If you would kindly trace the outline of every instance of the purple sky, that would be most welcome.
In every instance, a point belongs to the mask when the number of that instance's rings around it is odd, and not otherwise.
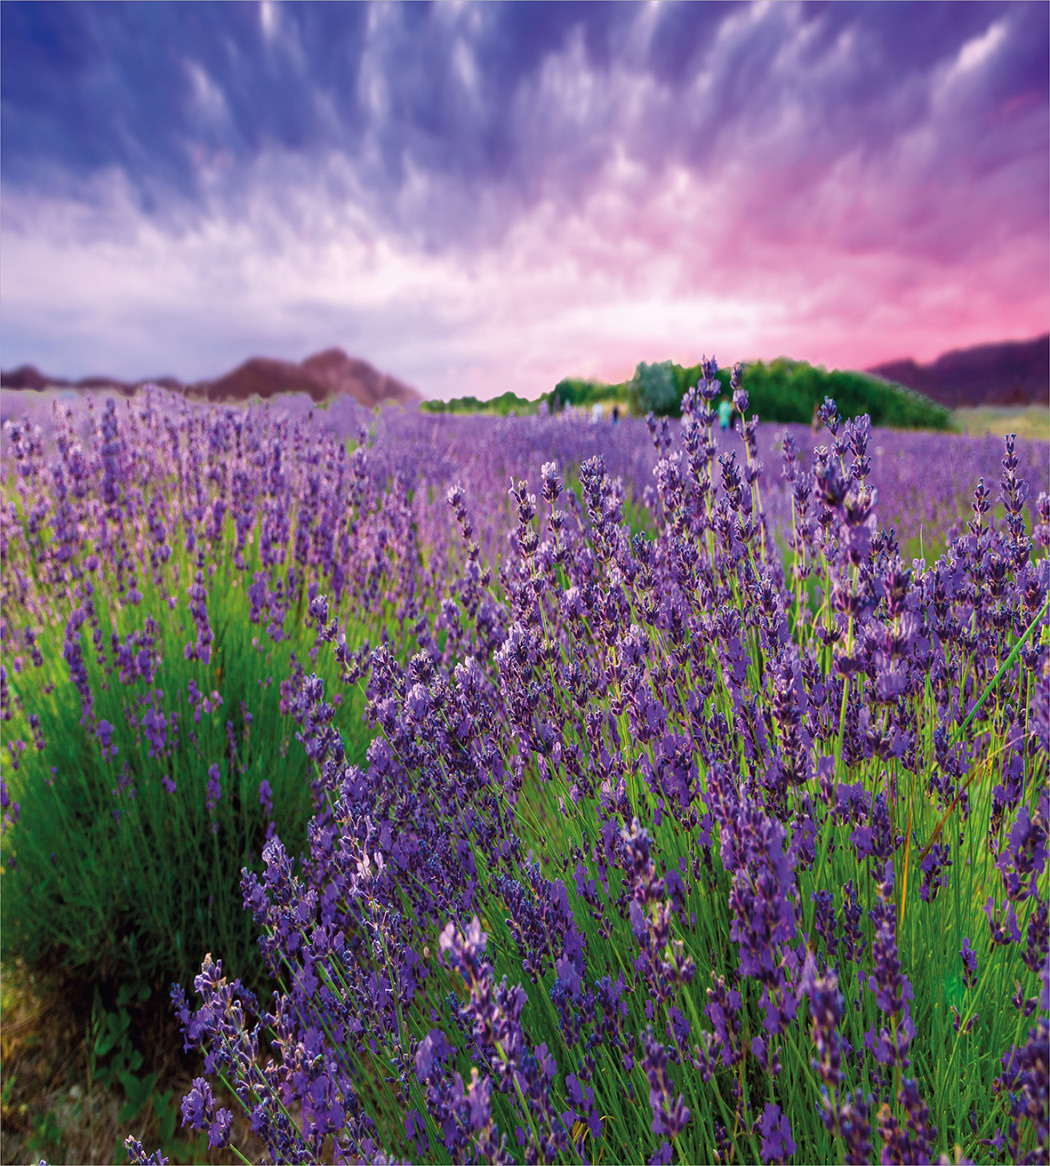
[[[0,358],[5,369],[28,361],[58,375],[215,376],[254,353],[296,360],[335,344],[435,396],[541,393],[566,374],[628,378],[638,360],[767,359],[784,354],[836,367],[861,367],[906,354],[927,360],[950,348],[1043,333],[1050,317],[1050,6],[1044,3],[258,5],[0,4]]]

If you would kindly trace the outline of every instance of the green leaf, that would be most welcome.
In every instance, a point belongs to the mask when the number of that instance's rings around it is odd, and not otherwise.
[[[100,1032],[96,1039],[94,1049],[96,1056],[101,1058],[107,1056],[116,1044],[120,1034],[113,1032],[107,1028],[105,1031]]]
[[[143,1110],[150,1099],[153,1087],[160,1074],[154,1073],[141,1078],[136,1077],[132,1072],[124,1071],[118,1075],[128,1100],[120,1112],[118,1120],[122,1123],[134,1120]]]
[[[153,1097],[153,1109],[158,1121],[159,1139],[163,1148],[174,1136],[178,1111],[172,1099],[173,1090],[167,1090]]]

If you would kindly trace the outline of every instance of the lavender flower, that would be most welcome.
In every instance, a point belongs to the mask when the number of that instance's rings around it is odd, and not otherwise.
[[[773,1103],[767,1103],[762,1116],[755,1124],[756,1128],[762,1135],[761,1148],[764,1160],[768,1162],[784,1162],[796,1152],[796,1145],[793,1139],[791,1124],[787,1116],[781,1113],[780,1107]]]
[[[125,1141],[124,1145],[130,1161],[134,1166],[165,1166],[171,1160],[161,1154],[159,1149],[152,1154],[147,1156],[141,1142],[130,1136]]]
[[[908,1046],[917,1033],[910,1015],[909,1003],[914,994],[909,980],[904,976],[897,947],[895,909],[893,903],[880,899],[870,914],[876,930],[873,948],[874,972],[869,976],[868,987],[875,995],[879,1008],[890,1021],[891,1029],[869,1030],[864,1036],[865,1046],[872,1050],[876,1060],[881,1064],[898,1063],[903,1069],[908,1067]]]
[[[969,939],[964,936],[960,957],[963,963],[963,979],[967,988],[972,988],[976,985],[977,971],[977,963],[976,954],[970,945]]]
[[[213,814],[216,806],[221,796],[220,771],[218,764],[212,764],[208,770],[208,779],[206,797],[206,808],[209,814]]]
[[[645,1053],[642,1065],[650,1084],[650,1104],[653,1116],[651,1128],[654,1133],[674,1139],[683,1131],[690,1120],[690,1111],[681,1095],[675,1096],[672,1084],[667,1074],[667,1054],[663,1046],[653,1039],[651,1028],[643,1036],[643,1046]]]
[[[198,1131],[207,1129],[210,1146],[214,1148],[226,1146],[229,1142],[232,1117],[231,1111],[224,1108],[216,1109],[214,1096],[210,1086],[205,1078],[195,1078],[190,1092],[184,1097],[181,1106],[182,1124]]]

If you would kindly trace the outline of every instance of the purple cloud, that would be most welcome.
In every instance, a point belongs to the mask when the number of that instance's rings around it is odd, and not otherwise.
[[[1043,331],[1048,307],[1048,8],[1042,3],[941,4],[217,5],[6,4],[0,8],[0,106],[5,364],[53,359],[62,373],[213,375],[254,351],[297,357],[338,342],[432,392],[541,392],[565,372],[628,375],[638,359],[790,355],[854,366],[908,353],[928,359],[947,347]]]

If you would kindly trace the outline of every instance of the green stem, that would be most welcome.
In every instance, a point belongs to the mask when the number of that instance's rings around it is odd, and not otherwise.
[[[1039,613],[1016,644],[993,678],[989,683],[963,722],[956,730],[949,744],[949,749],[955,745],[976,714],[980,709],[1004,673],[1013,663],[1019,654],[1021,649],[1050,609],[1050,595]]]

